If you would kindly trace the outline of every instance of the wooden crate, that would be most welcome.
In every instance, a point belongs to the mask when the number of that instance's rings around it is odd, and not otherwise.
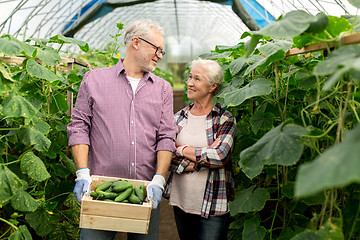
[[[84,195],[81,202],[80,224],[80,228],[83,228],[124,232],[148,234],[148,229],[152,206],[152,202],[144,202],[140,204],[116,203],[97,200],[93,200],[91,196]],[[92,184],[90,190],[91,191],[95,190],[95,186],[107,181],[117,180],[118,178],[93,175],[92,178]],[[127,180],[133,184],[133,186],[147,185],[150,181],[145,181],[130,179],[121,179]]]

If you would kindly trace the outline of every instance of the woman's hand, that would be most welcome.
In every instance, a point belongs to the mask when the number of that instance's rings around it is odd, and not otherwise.
[[[195,163],[194,162],[190,162],[188,166],[186,167],[184,171],[187,172],[193,172],[194,170]]]

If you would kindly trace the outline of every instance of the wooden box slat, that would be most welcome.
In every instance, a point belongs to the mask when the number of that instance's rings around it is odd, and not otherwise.
[[[129,232],[147,234],[148,230],[149,220],[140,220],[123,218],[119,218],[100,216],[92,215],[88,215],[82,214],[80,221],[80,228],[87,228],[100,230],[104,230],[124,232]]]

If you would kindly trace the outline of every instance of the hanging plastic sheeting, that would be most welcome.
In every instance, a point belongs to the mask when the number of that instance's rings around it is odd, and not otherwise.
[[[246,19],[247,15],[253,19],[255,21],[259,28],[262,28],[270,24],[276,20],[264,7],[255,0],[227,0],[223,1],[212,1],[224,5],[228,5],[232,6],[233,11],[238,15],[249,28],[253,30],[257,30],[256,27],[251,26],[252,23],[248,24],[248,20]],[[246,12],[243,11],[245,10]]]
[[[249,14],[255,21],[259,26],[261,28],[262,28],[270,24],[276,20],[266,9],[255,0],[240,0],[240,1],[246,10]]]
[[[156,0],[148,0],[144,1],[134,0],[92,0],[82,8],[80,12],[72,18],[70,22],[63,28],[62,34],[66,36],[71,37],[81,28],[86,24],[91,22],[101,17],[102,17],[111,12],[118,7],[128,6],[140,3],[155,1]]]
[[[70,21],[64,28],[62,32],[64,36],[73,37],[76,32],[86,24],[91,22],[99,18],[104,16],[118,7],[128,6],[133,5],[140,3],[155,1],[156,0],[138,1],[134,0],[130,1],[122,0],[92,0],[82,8],[80,12],[73,17]],[[256,24],[261,28],[266,26],[276,19],[267,11],[255,0],[227,0],[219,1],[209,0],[209,1],[225,5],[230,5],[234,11],[243,21],[251,30],[258,30]],[[257,24],[252,23],[253,19]],[[244,12],[243,7],[245,10]]]

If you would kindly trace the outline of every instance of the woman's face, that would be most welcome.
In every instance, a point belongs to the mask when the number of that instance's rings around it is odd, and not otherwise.
[[[205,98],[211,96],[216,87],[214,85],[210,85],[210,83],[208,79],[208,74],[205,69],[200,65],[195,65],[190,72],[189,77],[187,81],[188,92],[187,97],[190,99],[196,100],[200,100]]]

